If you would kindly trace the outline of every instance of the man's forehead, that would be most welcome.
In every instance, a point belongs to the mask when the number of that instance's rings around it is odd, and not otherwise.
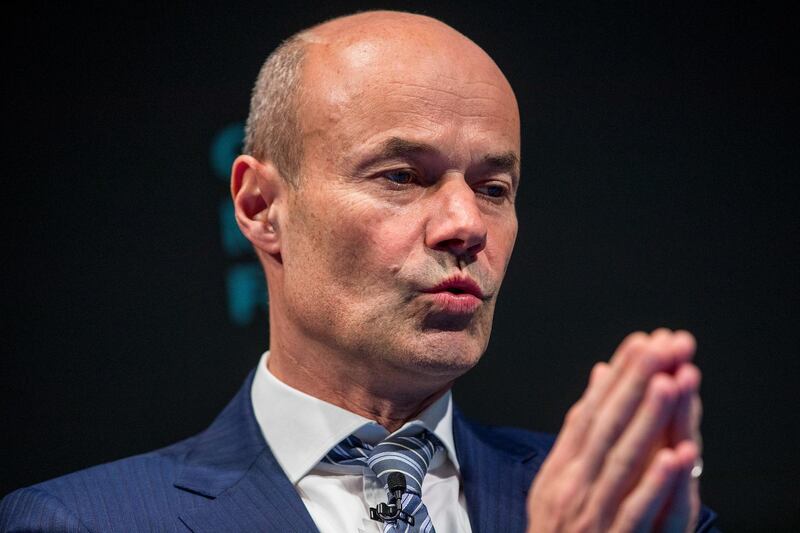
[[[362,19],[360,15],[331,22],[309,31],[303,66],[300,120],[307,149],[321,149],[329,154],[334,145],[339,157],[349,159],[394,137],[452,148],[462,144],[453,136],[473,139],[472,148],[485,144],[484,154],[519,150],[519,118],[514,94],[503,74],[487,54],[474,43],[448,26],[433,19],[413,15],[389,13],[385,16],[378,14]]]

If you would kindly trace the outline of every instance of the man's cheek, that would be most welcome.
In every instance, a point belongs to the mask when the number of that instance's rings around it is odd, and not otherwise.
[[[385,252],[380,246],[380,242],[360,227],[351,226],[347,228],[341,228],[343,231],[333,233],[328,236],[327,242],[328,246],[333,246],[327,259],[334,274],[343,284],[363,288],[365,279],[374,276],[380,269],[378,265]]]
[[[395,217],[389,218],[379,215],[373,210],[364,210],[347,217],[348,223],[340,225],[336,238],[340,243],[352,262],[371,266],[372,269],[381,269],[396,261],[407,240],[406,233],[409,227],[409,222]]]

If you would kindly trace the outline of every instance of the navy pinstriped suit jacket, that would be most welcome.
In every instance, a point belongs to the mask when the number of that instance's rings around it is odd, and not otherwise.
[[[264,440],[253,413],[250,392],[253,375],[252,371],[239,392],[208,429],[198,435],[163,449],[94,467],[13,492],[0,502],[0,531],[105,532],[172,531],[183,532],[317,532],[316,528],[296,491],[275,460]],[[471,422],[454,410],[454,435],[473,532],[523,532],[526,526],[526,493],[552,443],[552,436],[514,429],[481,427]],[[714,514],[705,508],[697,531],[712,532]]]

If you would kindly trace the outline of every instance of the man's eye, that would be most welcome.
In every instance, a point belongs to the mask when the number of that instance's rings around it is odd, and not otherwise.
[[[384,177],[393,183],[398,184],[409,184],[415,181],[417,177],[415,173],[409,170],[392,170],[394,171],[385,172],[383,175]]]
[[[487,184],[474,189],[479,193],[494,198],[502,198],[508,194],[508,189],[505,185],[501,184]]]

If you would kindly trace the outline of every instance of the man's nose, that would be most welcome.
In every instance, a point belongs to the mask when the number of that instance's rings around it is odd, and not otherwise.
[[[439,186],[433,192],[435,200],[432,206],[432,211],[426,229],[425,241],[428,248],[450,252],[457,256],[475,256],[486,246],[487,228],[474,191],[466,182],[462,175],[453,174],[443,178]]]

